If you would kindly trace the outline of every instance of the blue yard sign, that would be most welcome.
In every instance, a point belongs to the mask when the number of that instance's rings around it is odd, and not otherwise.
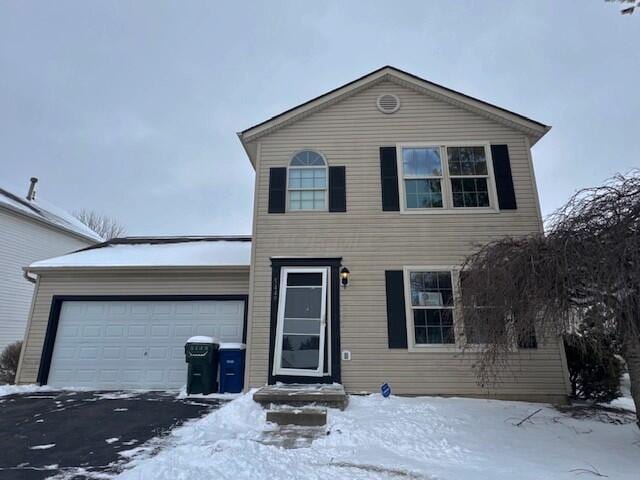
[[[391,390],[390,386],[386,383],[385,383],[381,385],[381,392],[384,398],[385,397],[386,398],[390,396],[391,394]]]

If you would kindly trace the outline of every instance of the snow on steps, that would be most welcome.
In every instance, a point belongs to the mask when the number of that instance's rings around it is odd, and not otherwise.
[[[348,403],[348,397],[342,385],[338,384],[277,384],[260,388],[253,395],[253,399],[265,408],[270,408],[274,405],[286,405],[294,407],[315,406],[334,408],[344,410]]]

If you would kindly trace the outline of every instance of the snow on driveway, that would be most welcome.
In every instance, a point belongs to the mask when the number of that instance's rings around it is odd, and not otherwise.
[[[265,427],[265,411],[253,401],[250,392],[208,415],[174,430],[160,452],[152,458],[133,457],[129,467],[118,478],[125,480],[176,480],[198,478],[241,479],[395,479],[399,478],[457,480],[490,478],[496,480],[519,478],[525,480],[591,478],[584,468],[617,479],[637,479],[640,468],[640,431],[633,423],[620,425],[569,417],[546,405],[456,398],[383,398],[379,395],[350,397],[349,407],[345,411],[329,410],[329,435],[316,440],[310,447],[289,450],[258,442]],[[539,408],[543,409],[519,427],[514,425]]]
[[[53,389],[47,386],[42,386],[30,384],[28,385],[10,385],[6,384],[4,385],[0,385],[0,397],[12,395],[17,394],[22,394],[53,391]]]

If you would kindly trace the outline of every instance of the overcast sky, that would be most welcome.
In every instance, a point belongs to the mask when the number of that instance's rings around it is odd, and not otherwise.
[[[25,194],[29,176],[40,177],[39,196],[69,210],[88,208],[113,216],[126,226],[129,235],[250,233],[254,173],[235,133],[388,63],[446,86],[499,105],[553,126],[553,130],[534,147],[533,154],[543,211],[547,215],[578,188],[595,185],[615,173],[640,165],[640,13],[621,17],[618,5],[599,0],[381,1],[214,2],[177,1],[87,2],[0,1],[0,186]]]

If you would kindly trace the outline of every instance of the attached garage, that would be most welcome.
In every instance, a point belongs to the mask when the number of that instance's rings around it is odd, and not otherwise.
[[[222,342],[244,342],[246,337],[247,303],[249,284],[250,239],[246,237],[179,237],[170,239],[138,238],[114,240],[103,245],[30,265],[28,271],[37,282],[18,373],[18,382],[47,384],[54,387],[82,387],[107,390],[128,389],[180,389],[187,380],[183,346],[188,338],[195,335],[211,336]]]
[[[207,335],[224,342],[243,342],[245,300],[232,298],[203,300],[196,297],[190,300],[181,300],[174,297],[138,299],[124,297],[120,300],[70,300],[56,299],[55,309],[59,309],[56,333],[48,373],[43,369],[40,380],[54,387],[76,386],[103,389],[180,389],[184,384],[186,376],[186,365],[184,357],[184,346],[187,339],[195,335]]]

